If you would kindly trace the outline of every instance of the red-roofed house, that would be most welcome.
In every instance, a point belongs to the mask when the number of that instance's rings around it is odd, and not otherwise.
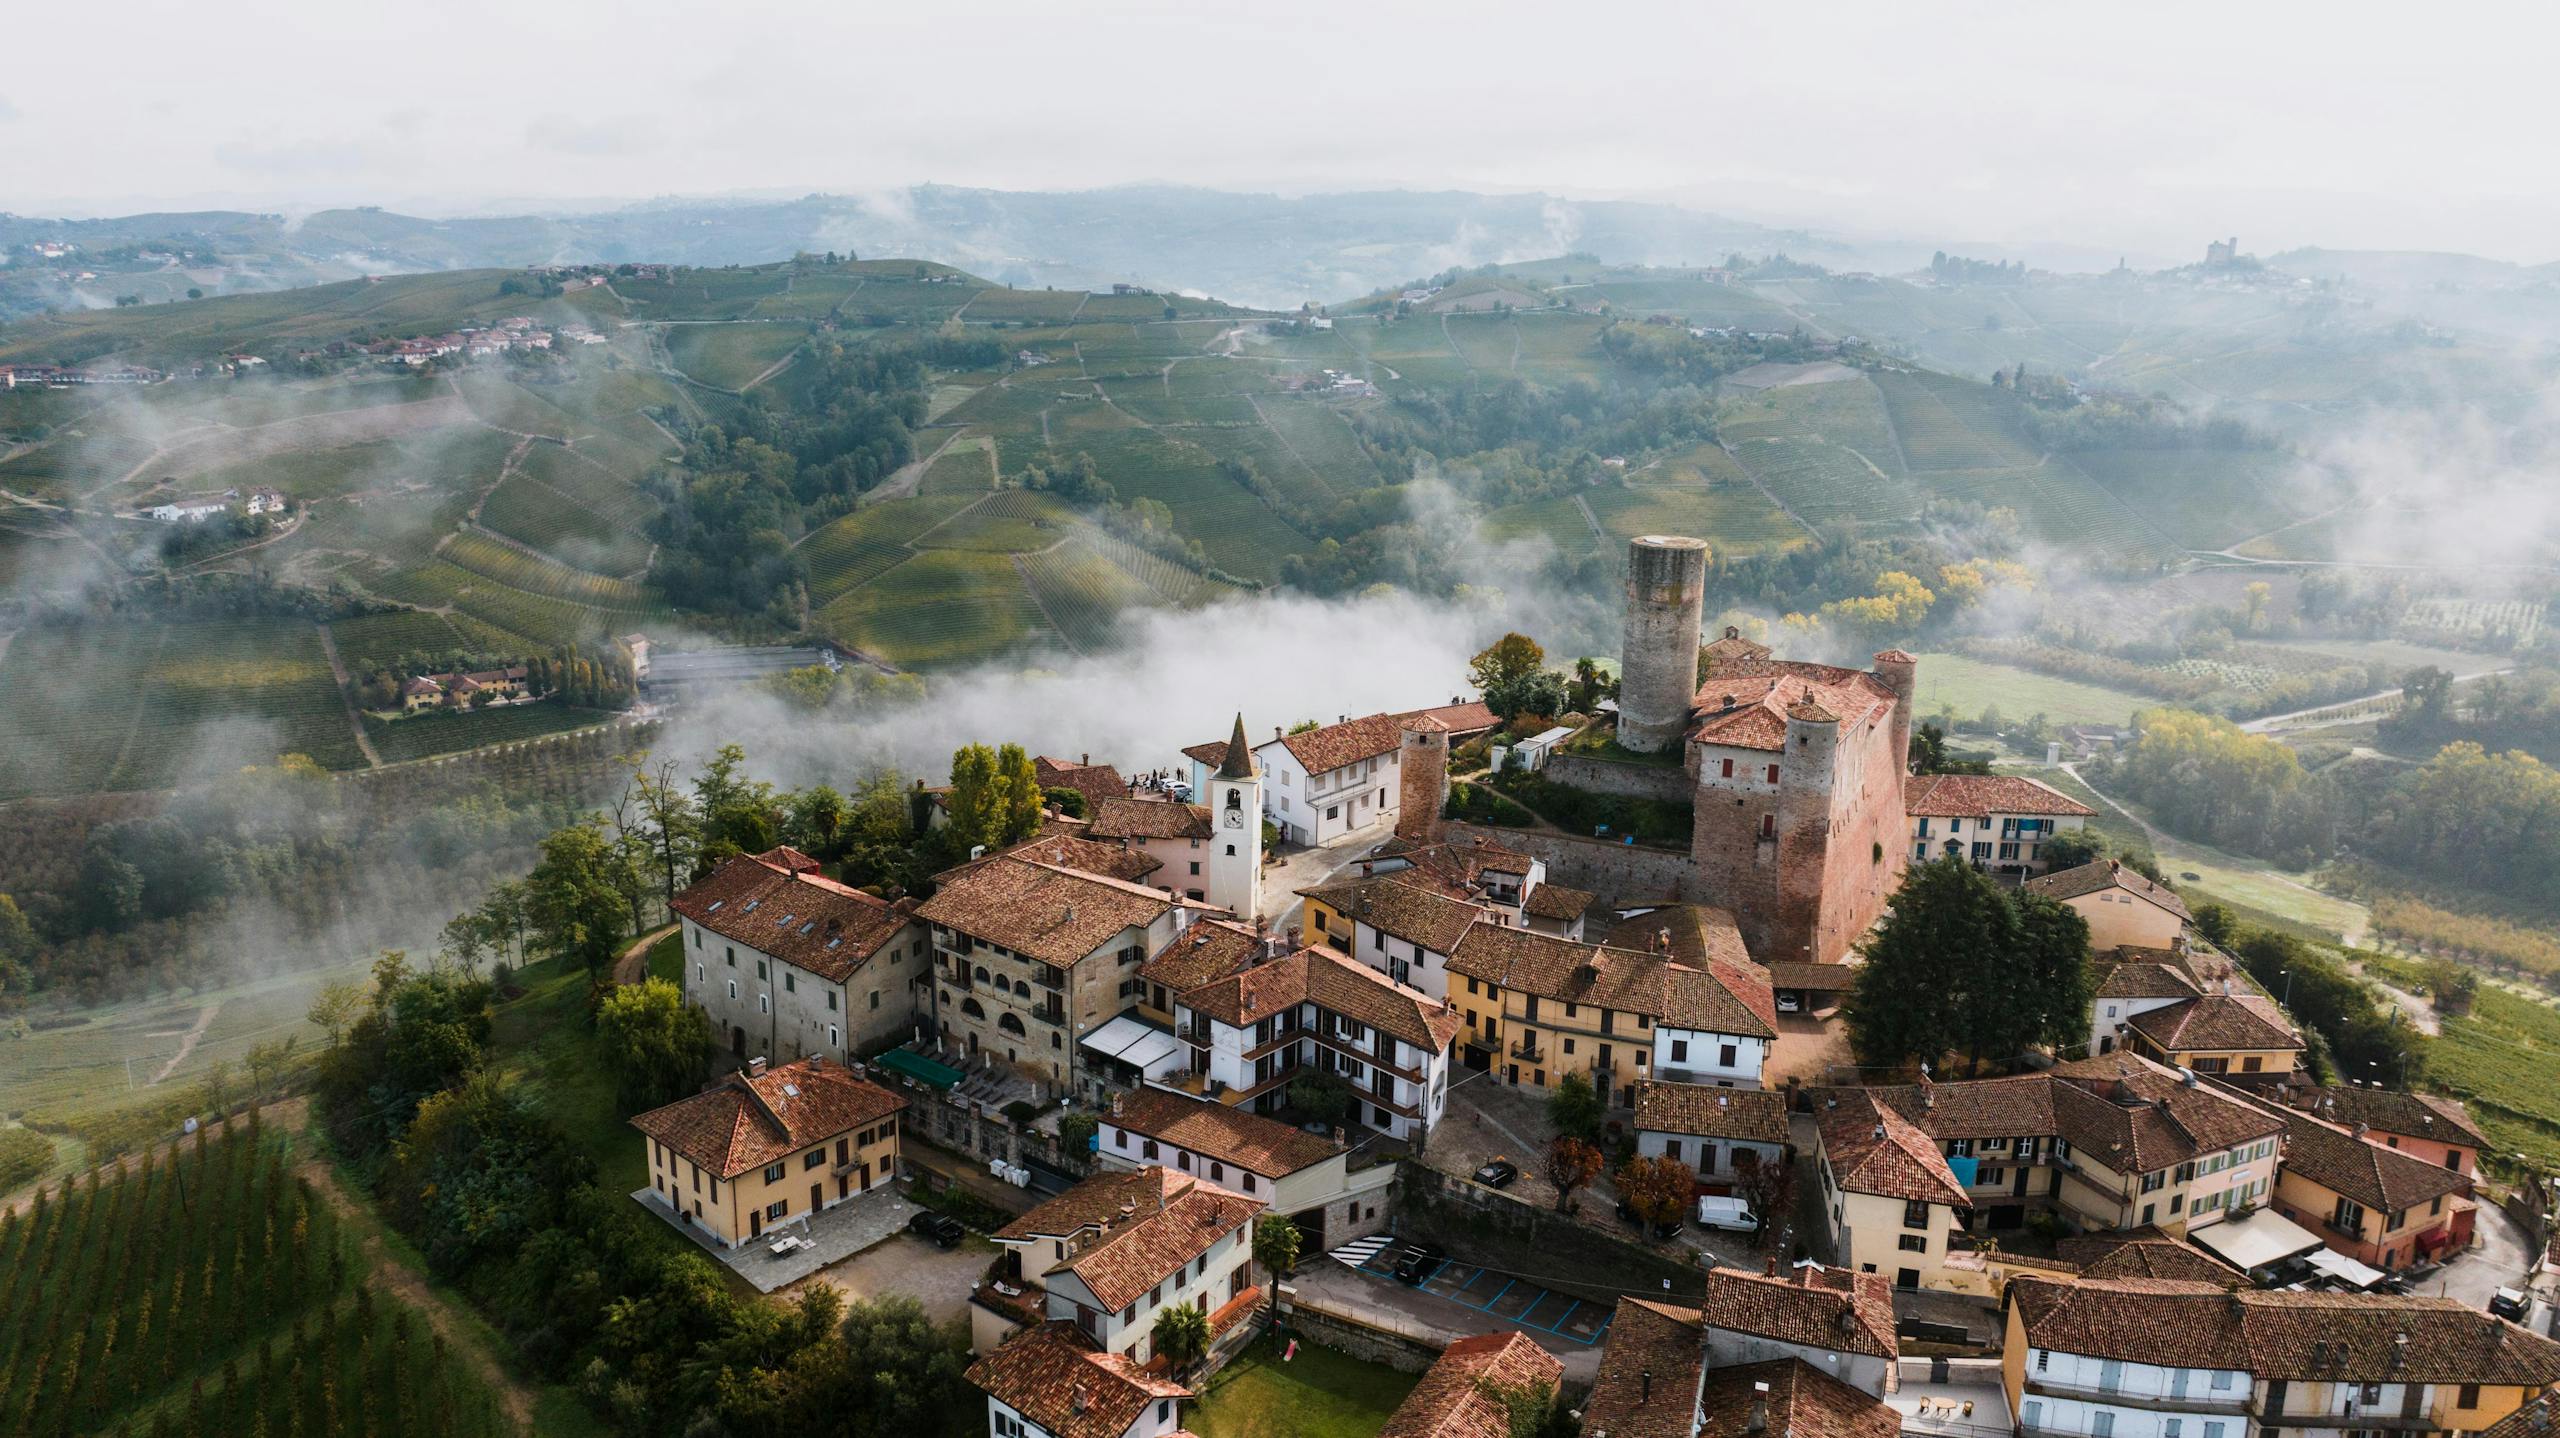
[[[816,1057],[770,1069],[733,1072],[708,1090],[630,1119],[649,1145],[650,1199],[685,1225],[705,1229],[720,1245],[730,1248],[891,1181],[898,1167],[900,1096],[824,1059]]]
[[[706,1013],[717,1041],[734,1055],[783,1062],[814,1054],[844,1061],[908,1030],[917,1011],[913,983],[929,970],[925,933],[908,904],[892,904],[826,878],[809,856],[784,846],[759,855],[735,857],[678,895],[673,904],[683,945],[682,984],[688,1003]]]
[[[1827,1090],[1817,1112],[1819,1142],[1817,1160],[1823,1208],[1833,1228],[1835,1253],[1861,1273],[1884,1275],[1901,1289],[1963,1287],[1966,1281],[1949,1275],[1947,1263],[1952,1236],[1960,1231],[1973,1203],[1933,1139],[1866,1089]]]
[[[2058,834],[2073,834],[2083,829],[2095,810],[2037,781],[2020,776],[1951,774],[1907,778],[1904,805],[1908,817],[1910,856],[1914,863],[1951,855],[1967,858],[1976,868],[2000,875],[2021,878],[2043,873],[2050,866],[2039,857],[2042,843]]]

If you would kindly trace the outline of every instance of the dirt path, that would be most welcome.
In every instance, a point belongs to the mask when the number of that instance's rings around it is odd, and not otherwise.
[[[649,949],[678,927],[673,924],[669,924],[644,934],[625,949],[617,959],[612,969],[613,983],[626,986],[640,982],[646,973],[646,957]]]
[[[2266,733],[2286,727],[2293,721],[2309,719],[2336,711],[2346,710],[2400,696],[2404,690],[2396,686],[2375,693],[2344,699],[2302,710],[2267,716],[2244,722],[2239,727],[2246,733]],[[2494,675],[2502,675],[2514,672],[2512,665],[2455,675],[2453,683],[2458,684]]]
[[[183,1035],[178,1049],[148,1082],[154,1086],[168,1079],[191,1054],[209,1028],[222,1007],[222,1001],[216,1000],[201,1007],[193,1024]]]
[[[803,351],[799,348],[795,348],[740,388],[738,393],[742,394],[754,389],[791,364]]]
[[[370,768],[380,768],[383,762],[372,744],[352,699],[350,677],[338,651],[328,625],[324,623],[317,626],[325,655],[332,671],[342,704],[360,750]]]
[[[930,453],[912,461],[857,499],[856,508],[863,508],[915,494],[925,473],[963,433],[962,428],[953,428]]]
[[[2441,1022],[2432,1004],[2422,996],[2406,991],[2369,974],[2361,962],[2349,965],[2351,971],[2369,986],[2378,990],[2400,1009],[2417,1031],[2428,1037],[2438,1037],[2441,1033]]]
[[[533,1389],[509,1373],[481,1340],[479,1329],[453,1301],[436,1291],[420,1273],[387,1249],[378,1233],[368,1232],[359,1248],[365,1266],[375,1284],[416,1311],[459,1360],[477,1373],[496,1396],[517,1432],[532,1434],[536,1397]],[[316,1154],[298,1164],[295,1171],[333,1212],[363,1228],[371,1228],[377,1217],[344,1188],[333,1166]]]
[[[1578,493],[1572,496],[1573,504],[1589,526],[1604,550],[1608,547],[1611,537],[1589,506],[1584,496]]]

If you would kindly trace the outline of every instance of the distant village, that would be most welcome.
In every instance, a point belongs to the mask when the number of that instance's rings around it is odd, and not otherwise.
[[[1787,660],[1734,628],[1703,632],[1704,541],[1651,535],[1630,545],[1622,676],[1602,714],[1522,735],[1465,697],[1288,730],[1232,726],[1130,773],[1088,754],[1031,761],[1049,806],[1028,839],[975,850],[920,898],[853,888],[792,847],[727,858],[674,898],[681,989],[736,1070],[700,1093],[631,1119],[648,1178],[636,1201],[767,1291],[884,1241],[892,1182],[919,1174],[985,1208],[996,1256],[968,1286],[972,1379],[995,1434],[1170,1438],[1264,1323],[1422,1375],[1379,1435],[1511,1438],[1507,1388],[1569,1395],[1559,1433],[1690,1438],[2209,1438],[2544,1434],[2560,1346],[2529,1329],[2478,1180],[2486,1139],[2459,1101],[2313,1078],[2304,1031],[2165,884],[2089,848],[2090,806],[2023,775],[1910,772],[1920,660],[1888,649],[1863,669]],[[2085,930],[2090,998],[2055,1047],[1994,1078],[1859,1070],[1844,1047],[1845,1001],[1907,875],[1933,863],[2042,900]],[[1452,818],[1458,753],[1555,785],[1688,802],[1695,820],[1685,845]],[[949,1247],[960,1224],[925,1210],[907,1226]],[[948,791],[918,791],[926,823],[950,823]]]

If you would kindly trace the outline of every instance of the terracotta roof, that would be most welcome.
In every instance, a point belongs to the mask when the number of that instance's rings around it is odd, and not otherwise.
[[[1402,727],[1395,715],[1379,713],[1285,736],[1278,740],[1311,778],[1368,759],[1394,752],[1401,742]]]
[[[2444,1096],[2368,1087],[2334,1086],[2302,1090],[2287,1100],[2290,1105],[2347,1128],[2360,1123],[2379,1133],[2486,1148],[2487,1142],[2460,1101]]]
[[[1783,1275],[1766,1276],[1732,1268],[1715,1267],[1708,1273],[1704,1306],[1713,1327],[1781,1342],[1896,1360],[1899,1354],[1891,1281],[1883,1276],[1807,1263]]]
[[[1144,839],[1206,839],[1214,836],[1212,815],[1205,806],[1168,801],[1123,797],[1104,800],[1088,814],[1087,833],[1095,840]]]
[[[813,1057],[775,1068],[752,1078],[734,1071],[709,1090],[632,1117],[631,1126],[724,1180],[754,1170],[899,1112],[908,1105],[898,1094],[860,1078],[840,1064]]]
[[[1075,790],[1085,798],[1089,813],[1104,801],[1128,797],[1128,782],[1112,765],[1060,760],[1045,756],[1035,756],[1034,765],[1037,781],[1043,789],[1061,787]]]
[[[1520,1331],[1470,1335],[1448,1345],[1377,1433],[1377,1438],[1509,1438],[1508,1413],[1487,1389],[1491,1386],[1511,1387],[1542,1383],[1553,1391],[1562,1376],[1561,1363]]]
[[[1454,702],[1450,704],[1406,712],[1395,717],[1408,722],[1424,718],[1435,720],[1454,738],[1467,737],[1493,729],[1500,720],[1482,701]]]
[[[1101,1170],[1062,1194],[1041,1203],[995,1232],[996,1240],[1017,1242],[1066,1236],[1085,1229],[1099,1229],[1123,1216],[1123,1207],[1153,1209],[1178,1175],[1158,1165],[1132,1172]]]
[[[979,864],[951,878],[917,910],[918,916],[1056,967],[1070,967],[1132,928],[1142,929],[1174,906],[1163,894],[1126,882],[1059,866],[1006,857]]]
[[[1480,837],[1425,845],[1413,844],[1393,837],[1379,845],[1371,857],[1377,860],[1401,859],[1447,883],[1462,885],[1479,883],[1487,873],[1524,878],[1530,873],[1534,859],[1525,853],[1508,849]]]
[[[2143,898],[2187,921],[2192,917],[2185,903],[2173,892],[2113,859],[2093,861],[2072,869],[2045,874],[2026,881],[2024,889],[2058,900],[2067,900],[2112,887],[2119,888]]]
[[[1340,914],[1436,953],[1449,954],[1484,913],[1479,906],[1437,890],[1428,875],[1409,869],[1297,891],[1303,896],[1321,901]]]
[[[2077,1355],[2186,1367],[2227,1368],[2285,1381],[2474,1383],[2539,1387],[2560,1380],[2560,1345],[2449,1298],[2222,1289],[2210,1284],[2151,1279],[2057,1281],[2023,1274],[2008,1289],[2029,1345]]]
[[[1620,1297],[1608,1329],[1597,1377],[1583,1404],[1583,1432],[1617,1438],[1692,1438],[1694,1397],[1706,1359],[1701,1311],[1641,1298]]]
[[[1817,1115],[1821,1142],[1836,1182],[1842,1190],[1969,1209],[1972,1204],[1932,1138],[1865,1089],[1827,1090]]]
[[[2284,1121],[2268,1109],[2216,1085],[2190,1081],[2177,1070],[2126,1052],[2058,1064],[2047,1073],[2054,1079],[2055,1131],[2080,1153],[2118,1172],[2149,1172],[2209,1153],[2284,1133]]]
[[[1051,1322],[1027,1328],[975,1362],[966,1373],[971,1382],[1056,1438],[1122,1438],[1155,1401],[1191,1399],[1191,1390],[1146,1371],[1121,1356],[1099,1352],[1069,1323]]]
[[[1249,927],[1231,920],[1211,918],[1195,921],[1140,966],[1139,977],[1152,984],[1162,984],[1171,996],[1180,994],[1251,967],[1262,958],[1263,938]]]
[[[1691,702],[1697,718],[1687,737],[1693,743],[1767,750],[1782,749],[1789,717],[1817,723],[1858,723],[1894,703],[1893,692],[1869,673],[1833,666],[1759,658],[1735,658],[1716,662]]]
[[[1275,1180],[1344,1153],[1344,1147],[1283,1122],[1213,1102],[1205,1102],[1156,1089],[1144,1088],[1119,1096],[1105,1121]]]
[[[2170,1237],[2155,1227],[2145,1226],[2136,1229],[2067,1236],[2056,1245],[2057,1257],[2076,1268],[2084,1277],[2100,1279],[2125,1278],[2172,1279],[2211,1283],[2224,1288],[2248,1287],[2248,1276],[2199,1248]]]
[[[2105,969],[2095,992],[2095,997],[2125,999],[2162,998],[2182,998],[2199,994],[2202,989],[2180,963],[2135,960],[2115,962]]]
[[[1450,952],[1448,971],[1549,1000],[1644,1015],[1665,1026],[1765,1038],[1774,1036],[1774,1000],[1753,966],[1718,963],[1704,970],[1676,964],[1660,954],[1637,952],[1490,924],[1478,924]]]
[[[1698,1438],[1744,1438],[1745,1433],[1770,1433],[1786,1438],[1892,1438],[1902,1431],[1902,1414],[1882,1400],[1824,1373],[1799,1358],[1714,1368],[1707,1375],[1699,1398],[1705,1421]],[[1765,1403],[1755,1421],[1753,1409]]]
[[[1256,776],[1257,770],[1239,711],[1215,773],[1216,777],[1224,779],[1250,779]]]
[[[2244,995],[2206,994],[2132,1015],[2126,1024],[2165,1052],[2196,1050],[2299,1050],[2304,1043],[2273,1002],[2253,994]]]
[[[1446,1049],[1463,1023],[1456,1010],[1357,962],[1323,949],[1309,947],[1181,994],[1179,1003],[1231,1027],[1247,1027],[1298,1003],[1307,1002],[1354,1019],[1414,1047],[1436,1053]]]
[[[1912,817],[1988,818],[1997,815],[2059,816],[2093,816],[2095,810],[2033,779],[2011,775],[1948,774],[1910,777],[1905,784],[1905,812]]]
[[[2437,1198],[2471,1192],[2471,1181],[2464,1175],[2304,1115],[2295,1115],[2286,1126],[2287,1143],[2284,1168],[2287,1174],[2302,1177],[2377,1213],[2388,1214],[2422,1206]]]
[[[2553,1417],[2554,1398],[2549,1395],[2538,1395],[2520,1406],[2506,1417],[2479,1434],[2479,1438],[2548,1438],[2554,1426]]]
[[[1140,849],[1083,837],[1086,826],[1082,821],[1050,819],[1038,836],[935,874],[935,883],[942,884],[987,865],[1010,859],[1044,863],[1135,884],[1163,868],[1163,862]]]
[[[1676,962],[1701,968],[1714,959],[1750,964],[1751,957],[1731,910],[1698,904],[1666,904],[1619,918],[1598,940],[1614,948],[1664,952]],[[1668,949],[1659,948],[1668,932]]]
[[[736,856],[677,895],[671,906],[676,913],[720,937],[770,955],[832,983],[844,979],[914,922],[911,911],[822,877],[807,856],[786,848],[755,856]]]
[[[1772,652],[1770,647],[1741,636],[1738,627],[1728,625],[1722,635],[1702,646],[1702,651],[1713,660],[1721,662],[1767,660]]]
[[[1229,741],[1222,739],[1183,747],[1180,752],[1187,757],[1209,766],[1213,774],[1224,763]]]
[[[1866,1091],[1939,1141],[2001,1137],[2043,1137],[2056,1133],[2052,1080],[2041,1074],[1969,1081],[1874,1087]]]
[[[1582,918],[1596,900],[1591,892],[1553,884],[1542,884],[1534,888],[1521,906],[1523,915],[1568,923]]]
[[[1854,987],[1856,967],[1844,964],[1798,962],[1779,962],[1766,965],[1772,987],[1816,992],[1844,992]]]
[[[1195,1178],[1167,1176],[1161,1209],[1142,1206],[1124,1220],[1107,1224],[1100,1238],[1083,1244],[1045,1276],[1072,1273],[1107,1310],[1115,1311],[1132,1303],[1253,1220],[1263,1202]]]
[[[1790,1140],[1785,1098],[1778,1092],[1656,1081],[1638,1083],[1633,1126],[1635,1130],[1743,1140],[1784,1146]]]

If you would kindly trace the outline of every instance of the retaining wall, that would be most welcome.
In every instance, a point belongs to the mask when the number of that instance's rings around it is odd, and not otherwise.
[[[1633,764],[1574,754],[1552,754],[1542,770],[1549,780],[1586,791],[1677,804],[1689,804],[1695,799],[1690,778],[1682,766]]]
[[[1689,902],[1712,902],[1700,889],[1695,867],[1685,852],[1620,844],[1548,831],[1509,829],[1452,822],[1446,831],[1453,842],[1475,838],[1536,857],[1546,863],[1549,882],[1592,891],[1605,901],[1676,898]]]

